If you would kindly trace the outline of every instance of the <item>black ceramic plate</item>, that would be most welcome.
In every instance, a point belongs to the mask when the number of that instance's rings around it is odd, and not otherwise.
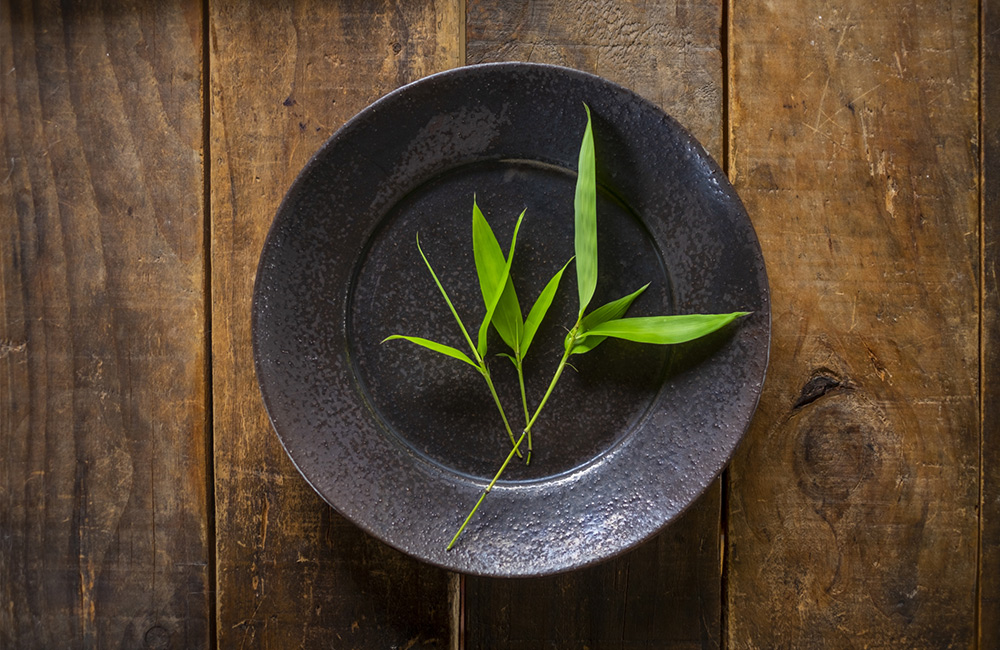
[[[374,536],[417,558],[460,572],[497,576],[541,575],[593,564],[639,544],[678,516],[717,477],[747,428],[761,391],[769,350],[770,312],[764,263],[753,228],[734,190],[703,148],[676,122],[635,94],[600,78],[564,68],[527,64],[495,64],[462,68],[429,77],[391,93],[366,109],[336,133],[305,167],[281,205],[262,252],[254,293],[253,336],[257,374],[270,418],[287,452],[307,480],[334,508]],[[474,193],[506,250],[517,215],[526,208],[512,271],[525,313],[549,277],[572,256],[574,172],[585,121],[584,101],[593,109],[598,174],[599,284],[593,307],[651,283],[628,315],[752,311],[753,315],[704,340],[671,348],[609,340],[589,354],[576,356],[534,429],[534,452],[530,466],[515,460],[451,552],[444,548],[511,447],[483,380],[468,366],[401,341],[379,342],[392,333],[419,336],[464,348],[464,341],[416,250],[416,235],[471,332],[484,316],[471,251],[471,209]],[[559,360],[565,328],[573,324],[576,307],[575,271],[572,266],[527,359],[528,400],[536,404]],[[524,423],[513,368],[496,356],[490,366],[511,420]],[[502,342],[491,332],[490,353],[502,352]]]

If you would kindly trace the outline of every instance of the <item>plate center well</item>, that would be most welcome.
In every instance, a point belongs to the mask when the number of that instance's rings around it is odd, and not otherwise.
[[[413,335],[449,345],[471,356],[469,347],[419,254],[416,236],[474,342],[485,313],[470,240],[473,195],[507,253],[518,214],[527,210],[519,233],[512,273],[522,312],[525,317],[544,286],[573,254],[573,202],[576,177],[572,171],[528,161],[501,160],[465,165],[430,179],[397,202],[378,225],[357,268],[348,306],[348,333],[355,370],[367,400],[383,422],[385,434],[428,461],[453,472],[486,480],[493,477],[512,445],[485,381],[471,366],[404,341],[380,342],[391,334]],[[539,480],[568,472],[598,458],[626,437],[652,404],[663,380],[670,349],[609,339],[590,353],[574,356],[533,429],[532,463],[512,462],[503,476],[505,480]],[[598,194],[599,276],[597,291],[588,312],[649,282],[650,286],[633,306],[629,316],[671,313],[669,276],[649,234],[630,209],[604,190]],[[524,369],[529,412],[536,408],[560,360],[564,335],[575,321],[578,305],[575,266],[569,264],[557,295],[526,357]],[[487,358],[497,392],[516,436],[526,421],[514,366],[498,353],[510,351],[493,328],[489,330]]]

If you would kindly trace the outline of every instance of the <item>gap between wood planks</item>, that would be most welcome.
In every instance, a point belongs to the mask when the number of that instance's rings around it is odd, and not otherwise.
[[[214,437],[213,380],[212,334],[213,328],[212,271],[212,224],[213,220],[211,194],[212,155],[211,144],[211,66],[210,33],[211,21],[209,0],[202,0],[201,10],[202,86],[201,106],[202,115],[203,219],[203,294],[205,299],[203,344],[204,364],[205,443],[206,501],[206,522],[208,570],[207,581],[213,595],[209,602],[208,621],[209,648],[218,648],[218,613],[216,513]]]
[[[984,321],[984,312],[987,306],[986,277],[986,192],[984,186],[986,178],[986,151],[987,147],[985,126],[986,104],[985,96],[986,84],[985,78],[987,11],[988,0],[979,0],[978,7],[979,28],[977,45],[979,70],[977,76],[978,90],[978,161],[979,181],[978,185],[979,229],[979,315],[978,330],[979,344],[979,451],[978,466],[979,489],[978,500],[979,510],[976,553],[977,576],[975,583],[974,633],[977,647],[983,647],[982,603],[983,597],[982,581],[984,553],[984,518],[986,511],[985,472],[986,408],[985,388],[987,384],[985,356],[987,347],[987,333]]]
[[[722,158],[720,164],[731,183],[734,177],[734,171],[731,159],[731,148],[732,132],[730,116],[732,73],[731,69],[732,53],[730,39],[732,31],[732,0],[724,0],[721,4],[720,31],[720,41],[722,100],[721,112],[722,130],[721,144]],[[728,626],[728,520],[730,481],[729,469],[727,465],[720,476],[721,490],[719,515],[720,535],[720,592],[719,629],[718,648],[727,648]]]

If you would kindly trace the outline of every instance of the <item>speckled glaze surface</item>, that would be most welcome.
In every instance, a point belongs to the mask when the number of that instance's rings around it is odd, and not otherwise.
[[[675,519],[720,473],[749,425],[764,379],[769,351],[770,309],[764,260],[746,211],[718,166],[683,128],[642,97],[598,77],[560,67],[518,63],[469,66],[425,78],[377,101],[338,131],[303,169],[279,209],[261,255],[253,302],[253,339],[257,374],[271,421],[284,447],[305,478],[334,508],[371,534],[417,558],[460,572],[493,576],[527,576],[554,573],[596,563],[635,546]],[[608,341],[592,352],[575,358],[534,429],[535,452],[529,466],[515,459],[451,552],[446,545],[511,446],[483,381],[469,366],[400,341],[380,343],[389,334],[419,335],[464,349],[463,339],[416,250],[416,235],[470,331],[477,328],[484,314],[471,251],[471,207],[474,193],[506,250],[520,210],[527,209],[512,273],[525,312],[550,276],[572,256],[574,171],[585,119],[584,101],[593,112],[598,179],[599,281],[594,307],[652,282],[628,315],[751,310],[755,313],[705,340],[672,348]],[[530,402],[536,404],[558,362],[565,328],[572,325],[576,306],[575,274],[571,268],[525,363]],[[490,367],[512,421],[523,417],[511,364],[496,357]],[[492,331],[490,354],[502,351],[502,344]]]

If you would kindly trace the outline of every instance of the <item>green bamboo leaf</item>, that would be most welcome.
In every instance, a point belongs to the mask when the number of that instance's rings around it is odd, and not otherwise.
[[[497,306],[503,293],[502,289],[507,283],[514,254],[517,235],[526,211],[522,211],[516,223],[511,243],[509,254],[501,274],[494,286],[494,290],[488,294],[493,297],[487,304],[487,311],[478,333],[478,343],[476,349],[480,357],[485,357],[487,346],[487,334],[489,326],[493,320]]]
[[[641,343],[662,344],[675,344],[690,341],[714,332],[739,317],[749,314],[751,312],[735,312],[727,314],[698,314],[629,318],[607,321],[580,335],[584,337],[601,336],[618,338]]]
[[[588,106],[584,104],[587,115],[587,123],[579,154],[578,171],[574,205],[575,211],[575,254],[580,308],[578,315],[582,316],[594,293],[597,281],[597,230],[595,153],[590,110]]]
[[[473,210],[473,252],[484,305],[488,308],[494,298],[493,294],[506,265],[506,259],[492,229],[474,199]],[[506,344],[515,351],[523,329],[523,323],[520,308],[512,280],[509,274],[492,319],[492,323]]]
[[[517,361],[515,357],[509,354],[505,353],[499,353],[497,356],[505,358],[509,360],[515,367],[516,369],[517,365]]]
[[[453,347],[435,342],[424,338],[400,335],[392,335],[383,340],[383,343],[390,340],[405,340],[415,344],[464,362],[472,366],[478,370],[478,366],[465,354]]]
[[[633,302],[650,285],[647,283],[635,292],[604,305],[584,317],[581,322],[580,332],[587,332],[602,323],[612,320],[622,318]],[[599,336],[590,336],[577,343],[573,350],[573,354],[582,354],[590,351],[598,346],[607,337]]]
[[[476,353],[477,349],[457,312],[454,306],[427,258],[420,246],[419,237],[419,233],[416,236],[416,245],[421,256],[432,276],[437,287],[442,295],[461,330],[470,348]]]
[[[550,280],[542,291],[532,307],[525,322],[519,350],[522,360],[526,355],[528,350],[539,327],[554,299],[564,271],[572,259],[572,257]]]

